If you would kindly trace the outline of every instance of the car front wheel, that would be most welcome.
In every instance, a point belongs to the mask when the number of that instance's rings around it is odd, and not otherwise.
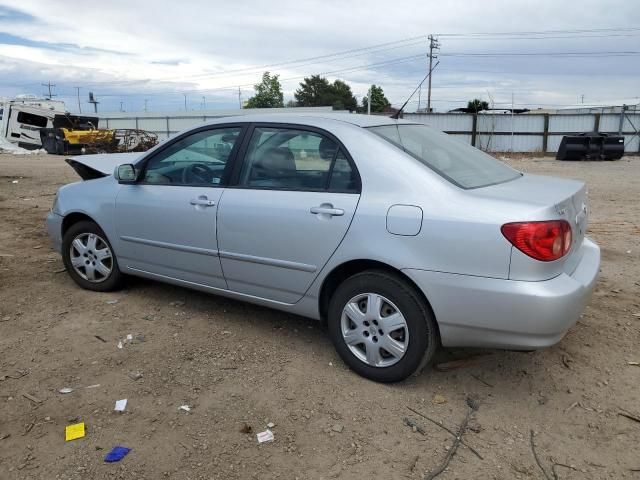
[[[433,356],[438,346],[436,324],[429,307],[411,285],[399,276],[383,271],[366,271],[350,277],[339,286],[330,301],[328,316],[328,330],[337,352],[349,367],[364,377],[381,382],[399,382],[420,371]]]
[[[63,262],[67,271],[75,282],[83,288],[95,291],[111,291],[120,287],[122,283],[122,275],[120,271],[112,248],[106,236],[96,223],[89,221],[81,221],[71,226],[63,236],[62,249]]]

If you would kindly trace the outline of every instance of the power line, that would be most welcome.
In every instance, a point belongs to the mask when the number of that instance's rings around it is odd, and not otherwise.
[[[48,87],[48,99],[51,100],[52,98],[53,97],[57,95],[53,94],[52,93],[52,87],[56,87],[56,85],[55,84],[51,84],[50,80],[47,84],[42,83],[41,86]]]

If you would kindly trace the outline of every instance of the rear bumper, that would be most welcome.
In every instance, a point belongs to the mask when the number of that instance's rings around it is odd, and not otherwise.
[[[46,225],[47,229],[50,239],[52,247],[55,251],[59,253],[61,252],[62,234],[62,225],[63,217],[51,211],[50,211],[46,219]]]
[[[456,346],[514,349],[534,349],[553,345],[561,339],[569,328],[575,324],[587,303],[596,281],[600,263],[600,251],[598,246],[586,237],[581,247],[581,259],[572,273],[563,273],[552,279],[544,281],[518,281],[459,275],[411,269],[403,270],[422,290],[430,302],[439,326],[442,344],[449,347]]]

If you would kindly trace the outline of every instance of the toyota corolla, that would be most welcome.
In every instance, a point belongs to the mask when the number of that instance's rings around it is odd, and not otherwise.
[[[67,160],[85,181],[64,186],[59,190],[47,220],[49,234],[72,279],[83,288],[101,292],[119,288],[128,274],[247,301],[323,321],[340,357],[352,370],[375,381],[399,381],[419,371],[433,356],[439,345],[531,350],[556,344],[576,321],[589,298],[599,270],[600,248],[585,235],[588,214],[586,185],[579,181],[523,174],[480,151],[421,124],[377,116],[343,115],[263,114],[220,119],[185,131],[144,153],[83,156]]]

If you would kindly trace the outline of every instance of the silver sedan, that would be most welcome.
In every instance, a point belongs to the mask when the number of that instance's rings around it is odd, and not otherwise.
[[[340,356],[355,372],[374,380],[388,382],[403,380],[429,362],[439,345],[530,350],[556,344],[576,321],[590,296],[600,265],[599,247],[584,235],[587,225],[587,197],[584,182],[520,173],[476,149],[420,124],[378,116],[268,114],[219,119],[183,132],[146,153],[84,156],[67,160],[85,181],[61,187],[47,220],[49,234],[71,277],[81,287],[99,292],[120,288],[126,275],[135,275],[255,303],[323,321]]]

